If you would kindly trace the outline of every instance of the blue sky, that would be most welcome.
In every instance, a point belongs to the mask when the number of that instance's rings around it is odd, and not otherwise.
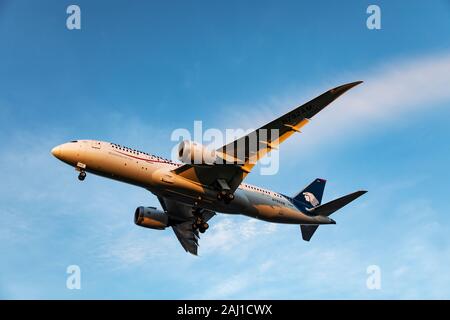
[[[0,299],[163,298],[369,299],[450,298],[450,217],[449,202],[450,36],[450,1],[346,1],[340,4],[330,1],[173,1],[169,2],[87,1],[4,1],[0,1],[0,128],[2,182],[0,186]],[[201,241],[199,258],[185,254],[170,229],[162,232],[143,229],[133,225],[133,210],[139,205],[160,205],[149,192],[90,175],[83,184],[78,182],[74,170],[50,156],[51,147],[75,138],[112,141],[168,157],[174,144],[169,136],[176,127],[192,129],[194,120],[202,120],[204,128],[252,128],[262,124],[334,86],[356,80],[366,81],[320,114],[299,134],[281,146],[279,174],[261,177],[256,170],[245,181],[292,195],[316,177],[328,178],[325,201],[363,187],[370,192],[333,216],[338,225],[321,227],[310,243],[302,242],[298,226],[273,225],[237,216],[217,216]],[[82,30],[69,32],[65,26],[67,5],[77,3],[82,10]],[[372,32],[366,28],[366,7],[375,2],[382,10],[382,30]],[[381,267],[382,290],[366,289],[366,267],[375,264]],[[81,290],[66,289],[66,266],[73,264],[81,266]]]

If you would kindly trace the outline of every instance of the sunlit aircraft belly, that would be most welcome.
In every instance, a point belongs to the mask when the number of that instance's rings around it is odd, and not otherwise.
[[[85,148],[76,160],[86,165],[86,171],[105,177],[145,188],[157,195],[192,205],[196,203],[203,208],[218,212],[233,214],[240,214],[270,222],[291,223],[314,223],[313,219],[294,208],[274,203],[272,197],[239,188],[235,192],[235,199],[229,204],[217,200],[217,190],[199,184],[179,176],[170,171],[176,168],[175,164],[162,160],[140,157],[121,152],[109,147],[104,147],[100,150]]]

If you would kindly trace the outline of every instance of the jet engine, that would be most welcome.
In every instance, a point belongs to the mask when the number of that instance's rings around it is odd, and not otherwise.
[[[143,227],[152,229],[163,230],[169,225],[169,220],[168,215],[164,212],[153,207],[144,207],[140,206],[135,210],[134,221],[136,225]]]
[[[208,148],[198,143],[188,140],[184,140],[179,144],[178,151],[178,156],[179,160],[186,164],[208,165],[212,165],[216,162],[217,156],[216,151]]]

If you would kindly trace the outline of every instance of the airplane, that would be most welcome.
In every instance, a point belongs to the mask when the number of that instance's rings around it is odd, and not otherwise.
[[[354,192],[324,204],[322,202],[326,180],[317,178],[297,194],[292,197],[242,182],[258,161],[309,122],[311,118],[344,93],[363,82],[359,81],[339,86],[330,90],[274,120],[249,134],[238,139],[216,150],[210,150],[204,146],[195,142],[184,140],[179,145],[179,163],[115,143],[93,140],[76,140],[56,146],[50,151],[56,158],[78,170],[78,180],[83,181],[86,177],[86,172],[144,188],[157,196],[162,208],[140,206],[135,210],[134,221],[136,225],[147,228],[161,230],[171,227],[185,251],[197,256],[200,236],[208,229],[210,219],[218,213],[231,214],[240,214],[272,223],[293,224],[299,225],[303,240],[309,241],[319,226],[337,223],[329,216],[367,192],[363,190]],[[256,138],[256,148],[249,148],[249,141]]]

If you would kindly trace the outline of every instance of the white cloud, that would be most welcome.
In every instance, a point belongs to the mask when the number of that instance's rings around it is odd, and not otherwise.
[[[242,222],[238,222],[234,219],[227,217],[215,217],[211,224],[211,228],[201,240],[201,250],[200,254],[220,251],[223,252],[231,249],[235,249],[243,243],[249,241],[250,239],[273,233],[277,230],[277,225],[264,222],[249,218]]]

